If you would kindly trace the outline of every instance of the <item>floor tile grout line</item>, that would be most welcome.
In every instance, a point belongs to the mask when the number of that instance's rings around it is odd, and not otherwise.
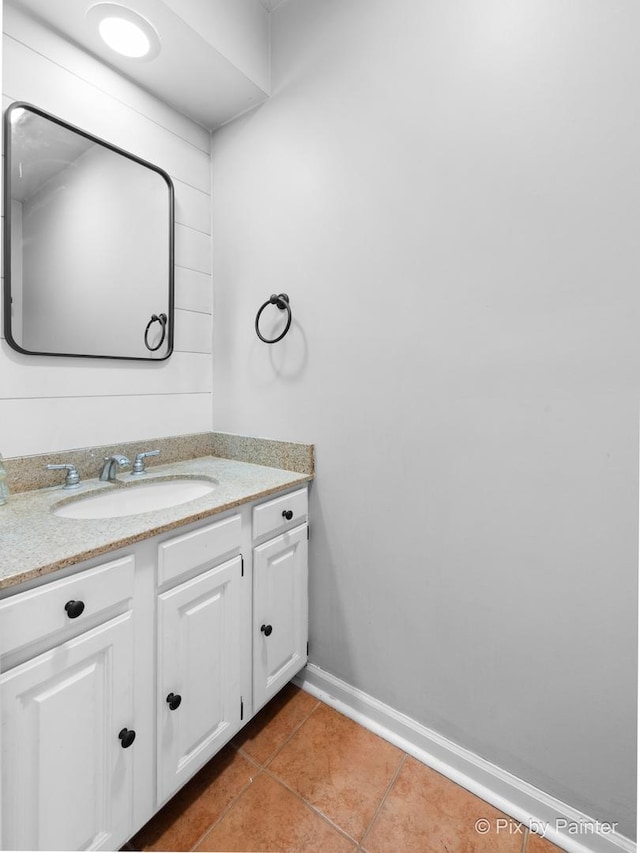
[[[525,827],[524,832],[523,845],[522,843],[521,853],[526,853],[528,845],[528,841],[530,832],[528,828],[529,827]]]
[[[337,824],[316,806],[306,799],[294,789],[284,780],[268,769],[264,769],[265,774],[275,782],[279,784],[319,817],[333,829],[352,844],[358,845],[358,841]]]
[[[289,742],[291,739],[310,717],[322,702],[319,699],[314,706],[303,719],[298,722],[295,727],[286,738],[267,758],[263,764],[255,758],[251,756],[249,752],[245,750],[241,744],[237,746],[231,741],[232,746],[245,757],[250,759],[253,763],[263,769],[267,767],[279,753]],[[270,721],[260,729],[260,733],[269,727]]]
[[[397,768],[380,800],[372,818],[365,830],[363,835],[359,842],[359,847],[364,849],[364,845],[367,838],[377,819],[390,792],[394,786],[408,758],[408,754],[403,752]]]
[[[299,722],[286,739],[267,759],[265,763],[261,764],[258,760],[253,757],[240,746],[236,746],[232,740],[229,745],[246,760],[254,766],[258,772],[251,779],[232,800],[219,816],[207,829],[199,838],[191,849],[193,852],[204,839],[220,822],[251,786],[256,779],[265,771],[267,766],[279,753],[322,703],[319,699],[305,717]],[[273,774],[269,773],[270,778],[276,778]],[[269,724],[266,724],[261,731],[267,728]],[[353,840],[349,837],[349,841]]]
[[[318,700],[316,704],[311,710],[295,727],[290,733],[288,737],[281,744],[266,760],[261,766],[266,769],[287,745],[322,703]]]
[[[190,851],[195,851],[205,838],[220,822],[254,783],[257,778],[265,771],[254,762],[252,762],[257,771],[255,775],[251,776],[249,782],[245,784],[239,792],[229,803],[214,822],[209,826],[190,849]]]
[[[288,734],[286,739],[272,752],[268,755],[264,762],[259,761],[255,758],[241,746],[234,746],[244,757],[249,759],[258,767],[264,771],[267,767],[279,753],[289,742],[294,735],[299,731],[316,709],[319,706],[315,705],[304,719],[297,723],[294,729]],[[268,724],[263,727],[266,729]]]
[[[232,748],[238,753],[246,760],[252,764],[257,768],[261,770],[264,769],[264,765],[261,764],[258,760],[254,758],[240,746],[236,746],[232,744]]]
[[[275,759],[320,706],[331,707],[319,700],[309,713],[291,733],[287,739],[265,764],[264,768],[269,776],[282,785],[308,807],[349,841],[360,848],[376,818],[390,790],[398,776],[409,754],[400,750],[401,756],[398,766],[377,807],[373,817],[366,829],[360,841],[357,840],[336,823],[317,807],[303,797],[284,780],[269,768]]]

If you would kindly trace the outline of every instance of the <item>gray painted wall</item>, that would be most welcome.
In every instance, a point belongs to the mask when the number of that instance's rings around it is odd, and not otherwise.
[[[634,835],[636,701],[640,210],[638,86],[640,6],[633,0],[482,0],[296,0],[273,15],[273,97],[266,105],[217,132],[213,138],[215,336],[214,353],[214,428],[317,443],[317,478],[311,493],[311,660],[337,676],[601,821],[617,821],[623,834]],[[253,333],[254,312],[272,291],[290,293],[295,323],[283,343],[267,348]]]

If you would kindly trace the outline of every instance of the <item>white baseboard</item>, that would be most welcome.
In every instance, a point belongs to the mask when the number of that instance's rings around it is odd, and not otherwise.
[[[303,689],[445,776],[524,825],[531,828],[569,853],[637,853],[636,843],[595,820],[480,757],[312,664],[308,664],[293,680]]]

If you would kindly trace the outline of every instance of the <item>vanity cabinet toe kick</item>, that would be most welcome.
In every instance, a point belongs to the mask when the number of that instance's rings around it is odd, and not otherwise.
[[[118,849],[306,664],[308,630],[308,490],[305,486],[227,511],[223,515],[139,542],[99,560],[87,561],[28,588],[17,588],[0,601],[1,850]]]

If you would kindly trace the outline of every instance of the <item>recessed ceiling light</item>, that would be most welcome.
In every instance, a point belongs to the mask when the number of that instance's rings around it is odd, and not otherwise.
[[[87,12],[86,17],[97,29],[103,41],[113,50],[121,55],[131,59],[149,60],[158,55],[161,46],[159,36],[151,24],[135,11],[123,5],[111,3],[98,3],[90,8]]]

